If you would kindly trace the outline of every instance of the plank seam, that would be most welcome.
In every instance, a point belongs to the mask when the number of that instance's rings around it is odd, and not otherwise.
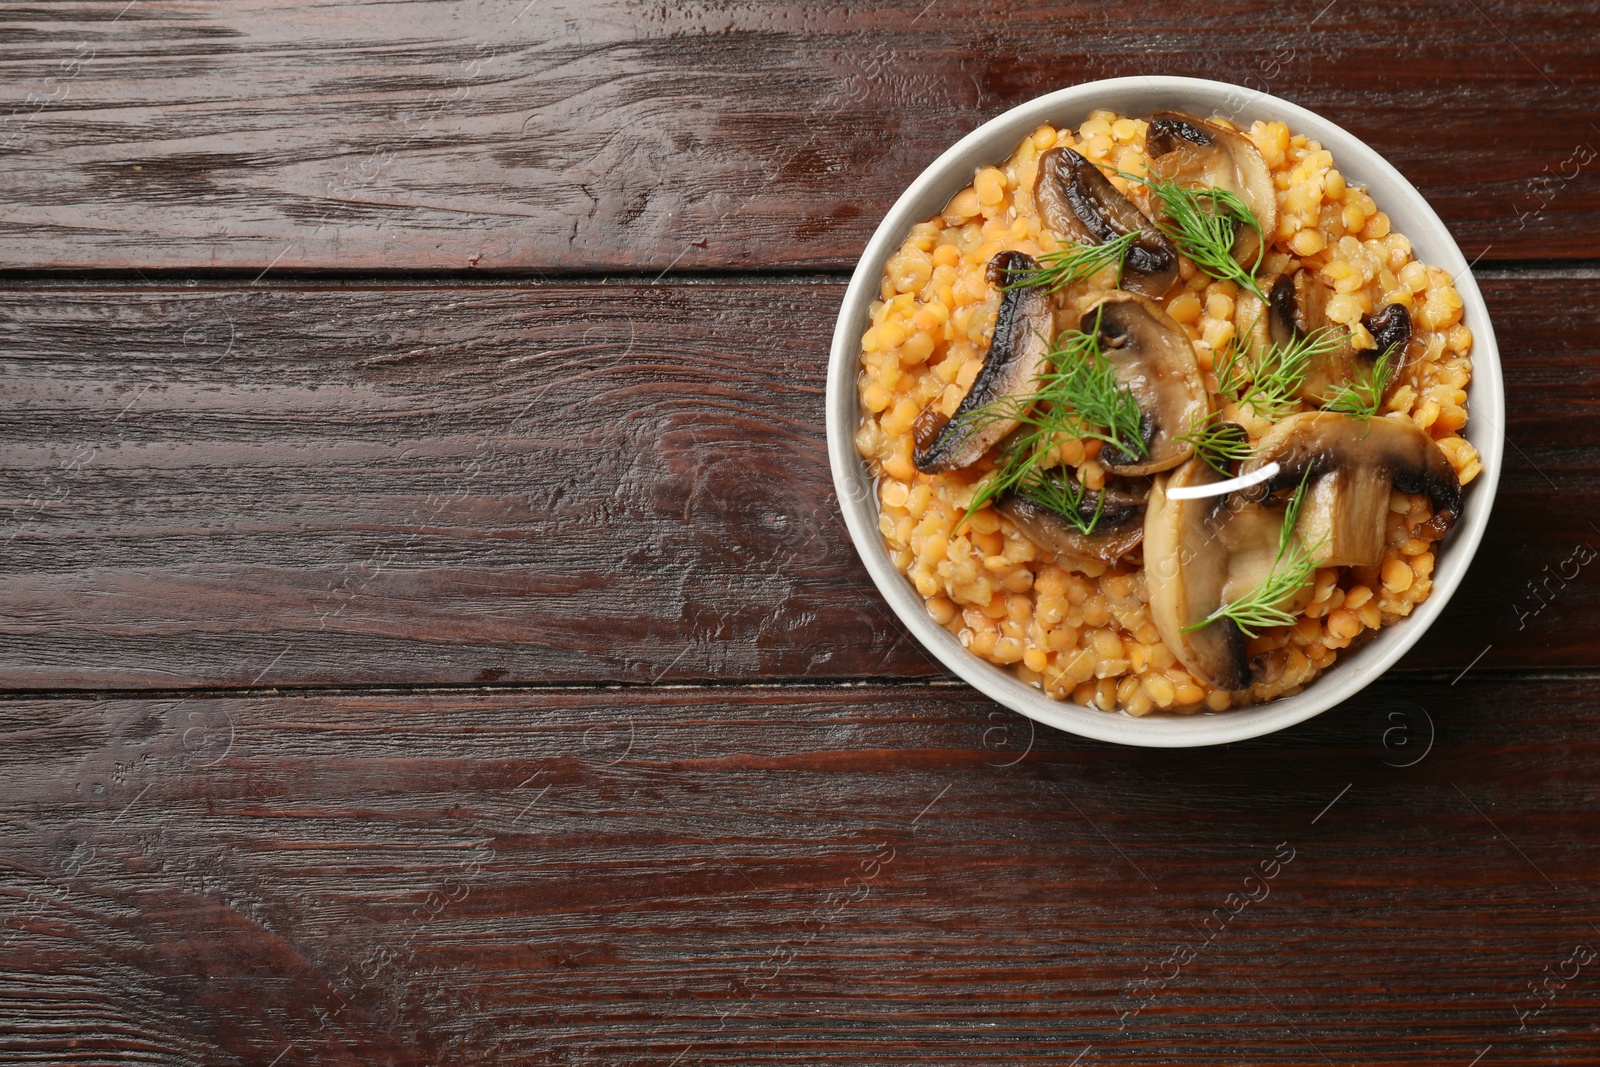
[[[732,267],[676,269],[665,275],[648,270],[611,270],[543,271],[535,269],[482,271],[402,270],[277,269],[264,279],[259,271],[232,269],[20,269],[0,271],[0,289],[71,289],[107,287],[162,289],[175,287],[280,290],[314,287],[380,288],[389,289],[575,287],[585,286],[650,287],[724,286],[748,281],[768,285],[829,285],[847,282],[854,268]],[[1474,269],[1475,277],[1485,280],[1600,280],[1600,259],[1501,261]]]
[[[0,689],[0,700],[212,699],[254,699],[297,696],[369,696],[390,695],[552,693],[637,691],[645,692],[714,691],[790,691],[799,692],[852,689],[879,690],[918,688],[958,689],[971,687],[957,678],[934,676],[923,678],[776,679],[757,682],[697,680],[660,684],[606,682],[580,683],[359,685],[345,686],[320,685],[227,687],[85,689],[81,688]],[[1475,678],[1506,682],[1529,681],[1600,681],[1600,668],[1549,668],[1533,669],[1499,668],[1476,671]],[[1457,672],[1432,669],[1396,669],[1384,676],[1422,684],[1449,683]]]

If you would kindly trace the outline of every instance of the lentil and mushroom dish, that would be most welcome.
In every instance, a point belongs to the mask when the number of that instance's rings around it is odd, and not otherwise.
[[[940,215],[916,226],[887,264],[860,350],[858,450],[876,476],[881,528],[890,556],[924,599],[929,614],[975,654],[1005,666],[1052,697],[1129,713],[1221,711],[1294,693],[1381,627],[1397,622],[1430,594],[1436,549],[1461,511],[1462,489],[1482,470],[1476,450],[1464,437],[1472,339],[1452,277],[1421,262],[1363,187],[1347,182],[1329,152],[1278,122],[1234,123],[1168,111],[1140,119],[1097,110],[1077,128],[1040,126],[1001,165],[982,168]]]

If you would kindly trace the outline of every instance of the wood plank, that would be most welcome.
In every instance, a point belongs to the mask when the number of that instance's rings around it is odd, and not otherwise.
[[[7,387],[0,399],[0,515],[6,516],[0,583],[0,686],[13,688],[621,682],[928,676],[936,670],[887,610],[849,546],[832,494],[824,447],[822,393],[827,338],[842,292],[836,281],[415,288],[93,289],[32,288],[0,292],[0,341]],[[1514,449],[1488,541],[1465,589],[1409,666],[1457,670],[1492,641],[1484,666],[1565,667],[1600,663],[1600,582],[1567,561],[1580,544],[1600,548],[1600,451],[1595,442],[1598,280],[1529,276],[1486,283],[1505,351]]]
[[[95,1],[1,9],[0,196],[0,263],[38,267],[406,268],[555,270],[849,266],[897,193],[942,150],[987,118],[1053,88],[1099,78],[1156,73],[1211,77],[1270,91],[1316,110],[1370,142],[1426,193],[1473,258],[1600,257],[1600,182],[1595,181],[1600,72],[1592,58],[1600,11],[1582,0],[1307,4],[1230,0],[1201,5],[1167,0],[1088,12],[1074,0],[1005,7],[913,0],[820,7],[506,0],[195,5],[174,0]]]
[[[1495,1065],[1583,1062],[1600,1022],[1593,919],[1600,766],[1594,677],[1478,678],[1460,685],[1394,676],[1357,700],[1282,735],[1218,749],[1177,752],[1124,749],[1039,730],[959,687],[484,692],[217,699],[4,702],[0,707],[0,926],[0,1055],[6,1062],[334,1064],[508,1063],[769,1064],[1464,1063],[1488,1049]]]

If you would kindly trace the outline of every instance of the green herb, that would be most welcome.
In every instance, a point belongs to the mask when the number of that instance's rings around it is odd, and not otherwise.
[[[1245,389],[1249,385],[1251,374],[1246,364],[1246,343],[1237,331],[1224,349],[1215,355],[1213,370],[1217,383],[1217,391],[1224,398],[1238,405]],[[1253,333],[1253,325],[1245,334]]]
[[[1035,428],[1015,436],[1002,452],[997,466],[977,483],[963,515],[954,528],[953,533],[960,533],[971,518],[987,504],[1003,495],[1030,475],[1040,470],[1040,465],[1052,444],[1052,435]]]
[[[1323,405],[1324,410],[1343,413],[1364,422],[1376,416],[1382,405],[1383,396],[1391,375],[1391,359],[1398,346],[1398,342],[1384,351],[1372,365],[1363,378],[1359,370],[1355,381],[1343,383]]]
[[[1018,486],[1019,490],[1059,515],[1078,532],[1087,535],[1093,532],[1103,512],[1105,489],[1099,490],[1092,515],[1085,516],[1083,506],[1089,490],[1080,482],[1069,476],[1059,467],[1048,470],[1036,470],[1025,476]]]
[[[1138,176],[1101,164],[1123,178],[1144,185],[1161,201],[1167,218],[1160,227],[1163,233],[1207,275],[1220,280],[1231,280],[1266,301],[1266,296],[1255,280],[1266,250],[1267,238],[1248,204],[1236,192],[1216,187],[1192,189],[1162,178]],[[1240,224],[1253,228],[1261,238],[1254,263],[1247,270],[1233,258],[1232,251]]]
[[[1280,530],[1279,548],[1275,562],[1282,559],[1291,542],[1308,487],[1312,464],[1308,463],[1300,484],[1290,498],[1285,509],[1284,520]]]
[[[1252,363],[1246,358],[1241,338],[1237,334],[1220,356],[1214,367],[1220,393],[1240,407],[1248,407],[1259,417],[1275,421],[1285,415],[1298,403],[1296,396],[1303,384],[1312,359],[1342,347],[1345,340],[1339,328],[1330,327],[1270,346]]]
[[[969,416],[976,428],[1001,420],[1019,422],[1019,430],[1011,436],[995,469],[977,484],[956,532],[963,528],[968,518],[989,502],[1012,489],[1043,475],[1043,462],[1059,436],[1099,440],[1129,455],[1145,456],[1147,448],[1142,436],[1142,412],[1130,389],[1116,380],[1115,369],[1100,347],[1100,312],[1098,308],[1091,331],[1069,330],[1059,334],[1046,356],[1046,368],[1037,376],[1038,390],[1030,396],[1005,396],[982,406]]]
[[[1180,632],[1189,633],[1224,618],[1231,618],[1245,638],[1254,638],[1267,627],[1295,624],[1297,616],[1278,606],[1285,600],[1300,590],[1312,577],[1316,569],[1312,554],[1320,544],[1309,550],[1298,549],[1291,554],[1295,526],[1307,491],[1311,468],[1309,464],[1300,484],[1288,502],[1280,532],[1278,551],[1268,575],[1256,588],[1237,600],[1221,606],[1204,619],[1181,628]]]
[[[1183,632],[1192,631],[1225,617],[1233,619],[1240,632],[1249,639],[1257,637],[1260,631],[1270,627],[1295,624],[1297,616],[1277,606],[1303,587],[1310,579],[1316,568],[1310,557],[1302,553],[1285,565],[1276,565],[1263,582],[1243,598],[1222,606],[1201,622],[1183,628]]]
[[[1071,247],[1048,253],[1042,253],[1037,257],[1038,267],[1032,270],[1011,272],[1004,290],[1026,287],[1043,287],[1049,292],[1054,293],[1072,283],[1083,281],[1113,264],[1117,266],[1119,283],[1122,267],[1131,246],[1143,233],[1136,230],[1101,244],[1091,245],[1074,243]]]
[[[1196,454],[1214,470],[1226,477],[1231,477],[1231,463],[1246,460],[1252,452],[1247,432],[1239,424],[1223,420],[1219,413],[1213,412],[1184,434],[1178,436],[1177,440],[1192,444]]]
[[[1062,332],[1046,358],[1048,369],[1039,376],[1040,387],[1035,400],[1047,403],[1043,426],[1075,437],[1097,439],[1127,454],[1142,456],[1147,452],[1142,435],[1142,411],[1130,388],[1118,381],[1114,366],[1101,349],[1101,308],[1097,308],[1093,329],[1087,332],[1075,329]]]

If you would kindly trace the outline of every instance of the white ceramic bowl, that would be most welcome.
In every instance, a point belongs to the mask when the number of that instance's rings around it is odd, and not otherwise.
[[[830,460],[837,493],[853,541],[876,584],[906,627],[948,668],[993,699],[1041,723],[1090,738],[1151,747],[1205,746],[1252,738],[1299,723],[1353,696],[1397,661],[1438,617],[1469,567],[1488,521],[1502,465],[1504,398],[1498,350],[1482,296],[1458,246],[1421,194],[1378,154],[1349,132],[1297,105],[1257,91],[1207,80],[1152,75],[1091,82],[1044,95],[990,120],[942,154],[898,199],[867,245],[846,292],[833,338],[827,386],[827,428]],[[1136,117],[1166,108],[1239,121],[1280,120],[1332,152],[1337,167],[1351,182],[1365,185],[1396,230],[1411,239],[1417,259],[1450,271],[1464,303],[1464,321],[1474,336],[1469,422],[1464,433],[1480,452],[1483,471],[1466,489],[1463,515],[1441,547],[1432,593],[1408,618],[1383,629],[1364,647],[1340,659],[1298,694],[1243,709],[1186,716],[1154,714],[1141,718],[1051,699],[1005,670],[972,654],[927,614],[920,596],[890,561],[877,525],[878,511],[871,477],[852,444],[859,417],[857,379],[860,342],[886,261],[915,224],[936,215],[954,194],[971,183],[976,167],[1003,162],[1041,122],[1074,126],[1101,107]]]

